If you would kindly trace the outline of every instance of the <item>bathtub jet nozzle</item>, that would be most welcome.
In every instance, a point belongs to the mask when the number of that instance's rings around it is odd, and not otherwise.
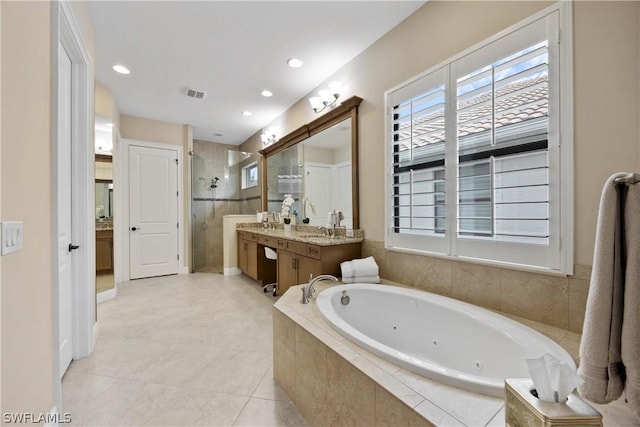
[[[341,299],[341,304],[344,305],[348,305],[350,302],[350,298],[347,294],[347,291],[343,289]]]

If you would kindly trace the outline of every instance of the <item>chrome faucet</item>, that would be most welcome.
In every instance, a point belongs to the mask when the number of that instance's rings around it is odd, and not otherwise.
[[[301,304],[308,304],[310,299],[312,295],[315,291],[314,287],[313,287],[316,282],[323,280],[330,280],[338,283],[338,279],[335,276],[326,274],[317,276],[318,277],[313,278],[311,273],[308,284],[302,288],[302,297],[300,301]]]
[[[319,226],[321,227],[318,227],[318,230],[322,231],[323,236],[329,235],[330,237],[331,235],[331,230],[328,228],[323,226]]]

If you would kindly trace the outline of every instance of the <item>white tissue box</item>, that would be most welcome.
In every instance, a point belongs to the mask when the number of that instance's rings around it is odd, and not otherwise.
[[[505,422],[507,427],[545,427],[568,426],[603,426],[601,414],[581,399],[574,393],[569,396],[566,403],[552,403],[541,401],[532,394],[533,384],[532,379],[505,379]]]

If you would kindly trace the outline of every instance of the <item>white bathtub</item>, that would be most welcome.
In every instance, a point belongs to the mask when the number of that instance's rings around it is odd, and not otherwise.
[[[418,290],[374,284],[352,284],[333,286],[321,292],[317,298],[317,305],[324,319],[343,336],[379,356],[409,370],[434,380],[470,391],[500,397],[504,396],[504,378],[529,377],[525,359],[539,357],[546,353],[552,354],[575,369],[575,364],[571,356],[556,343],[543,335],[522,324],[482,308],[464,302]],[[346,306],[341,303],[342,291],[347,291],[350,301]]]

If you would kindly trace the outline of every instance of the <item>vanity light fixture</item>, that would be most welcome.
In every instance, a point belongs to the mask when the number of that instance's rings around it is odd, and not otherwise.
[[[341,83],[336,81],[329,84],[329,89],[324,89],[319,91],[318,96],[311,97],[309,100],[313,110],[315,113],[319,113],[327,109],[333,109],[337,105],[337,101],[340,96],[340,91]]]
[[[261,136],[263,147],[266,147],[274,143],[279,139],[280,135],[280,128],[271,127],[266,129],[265,129],[261,135]]]
[[[125,66],[120,64],[117,64],[113,66],[112,69],[118,73],[123,74],[125,75],[130,74],[130,70],[126,67]]]

